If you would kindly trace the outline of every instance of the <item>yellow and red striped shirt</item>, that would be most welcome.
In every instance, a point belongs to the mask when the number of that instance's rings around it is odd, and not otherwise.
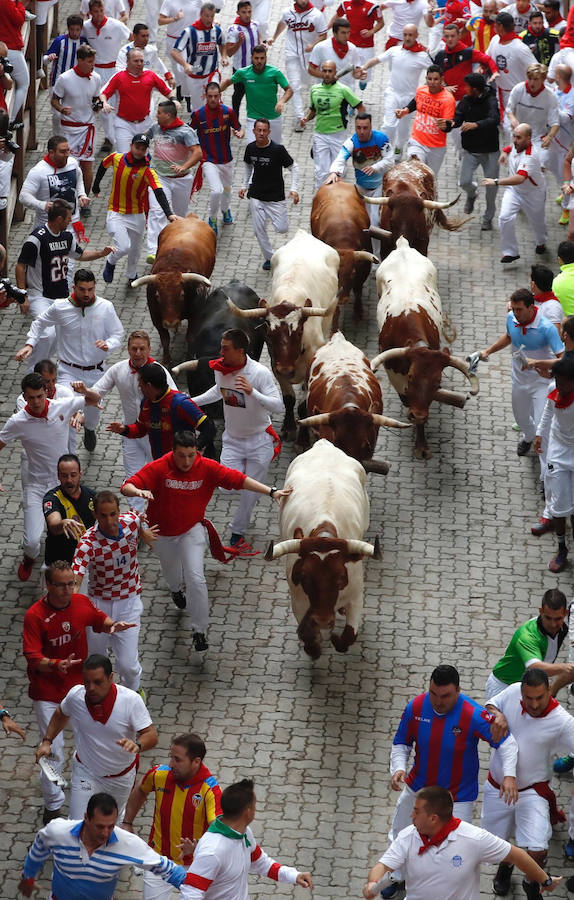
[[[207,767],[202,764],[194,780],[188,784],[181,785],[176,782],[170,766],[164,765],[156,766],[147,772],[140,786],[145,795],[155,791],[155,805],[153,822],[148,843],[158,853],[165,856],[179,864],[190,864],[191,857],[182,858],[179,846],[183,837],[198,840],[221,812],[220,802],[221,790],[215,777],[211,775]]]
[[[474,49],[486,53],[491,41],[495,34],[494,23],[487,23],[482,16],[477,16],[469,21],[466,26],[467,30],[473,34],[474,38]]]
[[[141,161],[134,161],[130,152],[125,154],[113,153],[104,158],[101,163],[104,168],[113,167],[113,180],[108,205],[108,210],[124,214],[141,213],[146,213],[149,209],[148,188],[155,190],[162,187],[156,172],[149,166],[149,161],[146,157]]]

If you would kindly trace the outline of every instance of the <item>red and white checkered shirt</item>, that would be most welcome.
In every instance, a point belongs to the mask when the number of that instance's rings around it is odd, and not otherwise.
[[[117,539],[105,536],[99,529],[97,524],[88,529],[79,542],[73,560],[72,567],[75,574],[83,577],[89,566],[90,580],[90,597],[102,600],[112,600],[127,599],[141,592],[141,584],[137,556],[140,522],[139,516],[134,512],[128,512],[119,516],[120,535]]]

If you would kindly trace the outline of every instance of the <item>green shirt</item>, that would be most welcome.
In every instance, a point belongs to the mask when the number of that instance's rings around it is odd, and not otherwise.
[[[574,263],[561,265],[561,273],[554,278],[552,289],[562,305],[565,315],[570,315],[574,314]]]
[[[345,103],[354,108],[360,105],[361,101],[348,86],[339,82],[331,84],[314,84],[310,91],[310,106],[316,113],[315,131],[320,134],[330,134],[339,132],[345,129],[347,125],[346,108]]]
[[[231,78],[231,82],[244,84],[246,92],[247,118],[251,119],[266,118],[270,120],[278,118],[280,114],[276,112],[275,107],[277,100],[277,90],[279,85],[285,89],[289,86],[288,80],[280,70],[272,65],[266,64],[261,73],[255,72],[252,65],[235,71]]]
[[[528,663],[534,660],[554,663],[568,630],[565,624],[554,638],[550,637],[544,632],[539,616],[529,620],[518,628],[514,633],[504,655],[495,665],[493,669],[494,676],[508,685],[521,681]]]

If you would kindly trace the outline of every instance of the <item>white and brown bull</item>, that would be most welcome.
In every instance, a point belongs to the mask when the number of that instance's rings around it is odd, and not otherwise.
[[[280,543],[269,545],[265,559],[272,560],[286,555],[286,572],[295,616],[299,624],[297,632],[306,652],[315,659],[321,655],[321,630],[331,631],[331,641],[336,650],[344,653],[355,642],[362,616],[363,602],[363,557],[381,558],[377,539],[373,545],[362,539],[369,524],[370,506],[365,487],[366,473],[360,463],[348,456],[327,440],[319,440],[311,449],[295,458],[287,471],[285,486],[294,490],[282,503],[280,513]],[[336,612],[346,617],[346,623],[341,634],[333,634]]]
[[[293,239],[274,253],[271,262],[272,284],[270,300],[260,299],[260,308],[255,310],[241,310],[228,300],[230,307],[240,318],[263,318],[267,326],[266,339],[274,372],[282,390],[286,411],[282,432],[293,438],[296,428],[294,412],[295,398],[293,385],[306,383],[309,365],[317,349],[329,339],[332,329],[333,317],[337,308],[339,256],[335,250],[300,228]]]
[[[379,355],[370,363],[373,371],[384,365],[391,383],[408,409],[408,418],[416,426],[415,457],[427,460],[431,455],[425,436],[425,425],[428,419],[430,403],[435,400],[459,407],[464,406],[467,397],[440,388],[444,368],[452,367],[460,371],[470,382],[470,394],[477,395],[479,387],[478,378],[470,372],[465,361],[451,355],[448,346],[441,347],[442,339],[448,340],[445,334],[441,302],[437,286],[437,270],[429,259],[410,247],[406,238],[398,238],[396,248],[379,266],[376,274],[378,294],[377,321],[379,329]]]
[[[299,425],[311,427],[317,435],[330,441],[338,448],[364,465],[367,470],[384,471],[388,464],[371,464],[380,427],[406,428],[411,426],[383,415],[383,402],[380,384],[371,369],[369,360],[361,350],[345,339],[341,332],[336,332],[332,338],[317,351],[310,366],[307,401],[308,417],[299,421]]]

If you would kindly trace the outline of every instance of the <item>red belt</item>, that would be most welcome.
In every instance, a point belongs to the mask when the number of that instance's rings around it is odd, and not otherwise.
[[[548,781],[544,781],[531,784],[519,790],[521,792],[532,789],[541,797],[547,801],[549,806],[550,819],[553,826],[561,822],[566,822],[566,817],[563,811],[558,808],[556,795],[551,788]],[[499,791],[501,786],[497,783],[489,771],[487,781]]]
[[[120,119],[120,121],[124,121],[129,123],[132,124],[139,124],[145,121],[149,117],[147,116],[139,120],[130,120],[120,116],[117,116],[117,119]]]
[[[112,778],[117,778],[122,776],[126,774],[138,764],[139,754],[136,754],[134,759],[129,766],[122,771],[118,773],[107,775],[101,776],[97,777]],[[76,751],[75,757],[79,763],[83,765]]]
[[[67,120],[65,121],[62,119],[60,124],[66,127],[89,127],[92,123],[79,122],[75,122]]]

